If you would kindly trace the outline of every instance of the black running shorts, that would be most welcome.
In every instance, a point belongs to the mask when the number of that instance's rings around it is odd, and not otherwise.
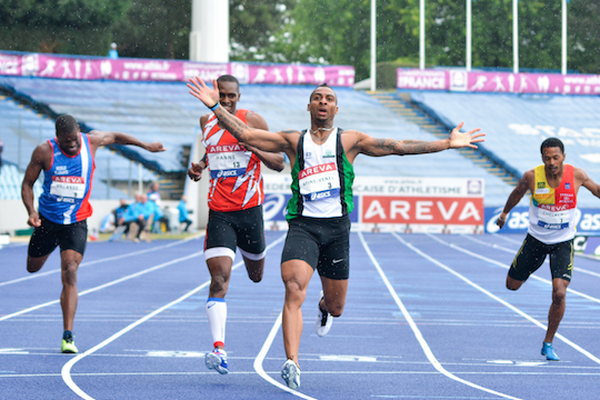
[[[266,242],[264,232],[264,227],[262,206],[258,206],[243,210],[227,212],[221,212],[209,210],[209,215],[205,239],[205,250],[213,248],[223,247],[228,248],[235,252],[237,247],[249,253],[256,254],[262,253],[266,247]]]
[[[57,224],[39,215],[42,222],[40,227],[35,227],[29,243],[28,255],[33,258],[41,257],[50,254],[59,245],[61,252],[67,250],[73,250],[79,253],[83,256],[86,248],[88,231],[87,226],[87,221],[85,220],[72,224],[67,225]]]
[[[548,245],[540,241],[528,234],[525,239],[520,250],[515,257],[509,271],[509,276],[515,280],[524,281],[542,265],[547,255],[550,255],[550,268],[553,279],[560,278],[570,282],[573,270],[574,253],[573,240]]]
[[[317,270],[320,276],[331,279],[344,280],[349,278],[349,240],[351,224],[349,216],[331,218],[320,218],[298,217],[289,220],[289,229],[282,255],[281,262],[297,259],[304,261]]]

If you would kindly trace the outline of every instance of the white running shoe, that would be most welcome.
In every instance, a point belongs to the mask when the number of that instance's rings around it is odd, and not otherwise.
[[[221,374],[226,374],[229,372],[228,368],[226,351],[222,349],[215,348],[212,352],[205,353],[205,363],[208,369],[214,369]]]
[[[286,383],[289,388],[295,390],[299,389],[300,383],[300,369],[296,363],[292,360],[288,359],[284,364],[282,368],[281,375],[283,379]]]
[[[333,321],[333,317],[328,313],[321,310],[320,304],[324,297],[323,290],[320,294],[320,299],[318,305],[318,314],[316,322],[316,332],[319,337],[325,336],[329,331],[331,327]]]

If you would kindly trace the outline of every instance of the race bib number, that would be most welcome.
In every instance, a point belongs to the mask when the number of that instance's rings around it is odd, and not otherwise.
[[[559,211],[551,211],[543,209],[538,209],[538,225],[546,229],[558,230],[567,228],[569,225],[569,210]]]
[[[52,176],[52,182],[50,188],[50,194],[60,197],[65,197],[79,199],[83,199],[85,195],[85,181],[83,177],[71,176]]]
[[[339,174],[338,173],[336,163],[327,163],[305,169],[299,172],[299,185],[300,193],[304,198],[305,201],[315,201],[332,197],[338,196],[340,192]]]
[[[233,145],[215,146],[210,146],[207,148],[209,167],[210,165],[211,177],[214,178],[237,177],[245,174],[248,163],[244,148],[237,144]]]

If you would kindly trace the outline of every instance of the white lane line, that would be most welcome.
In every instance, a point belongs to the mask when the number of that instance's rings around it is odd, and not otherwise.
[[[494,260],[470,251],[451,243],[442,240],[433,235],[426,234],[431,238],[445,245],[469,255],[502,267],[506,269],[510,269],[510,265],[506,265]],[[568,292],[578,296],[583,297],[593,302],[600,303],[600,299],[594,297],[570,288],[566,288]],[[531,275],[530,278],[543,282],[549,285],[553,285],[551,281],[540,277],[536,275]]]
[[[262,347],[253,364],[255,371],[264,379],[271,384],[285,391],[303,399],[316,400],[315,398],[306,395],[298,391],[291,389],[270,377],[264,370],[262,364],[282,323],[282,313],[280,313]]]
[[[473,388],[479,390],[504,398],[518,400],[518,398],[486,388],[469,381],[460,378],[446,370],[436,358],[427,343],[419,329],[393,287],[371,251],[362,234],[362,232],[358,232],[359,237],[363,246],[391,295],[402,312],[424,352],[427,358],[435,369],[446,377]],[[392,232],[393,235],[414,251],[416,250],[398,236]]]
[[[71,370],[75,363],[109,344],[141,324],[165,310],[195,294],[202,289],[210,285],[210,280],[209,280],[177,299],[161,307],[129,325],[92,348],[80,354],[73,358],[63,366],[61,373],[63,380],[71,390],[82,398],[88,400],[95,400],[90,396],[77,386],[72,379]],[[285,235],[283,235],[278,239],[266,247],[266,252],[284,239]],[[232,271],[243,265],[243,260],[232,266]],[[178,260],[184,260],[192,256],[184,257]]]
[[[527,314],[504,300],[471,281],[459,273],[439,262],[410,244],[394,233],[392,233],[397,239],[420,255],[464,281],[515,312],[541,328],[547,331],[547,326]],[[435,240],[452,248],[476,258],[507,268],[509,267],[496,261],[451,244],[435,237],[436,236],[430,236]],[[570,346],[595,362],[600,364],[600,359],[581,347],[557,332],[555,336]],[[576,291],[568,290],[571,292],[600,303],[600,300]],[[549,281],[539,278],[537,279],[552,284]],[[532,277],[536,278],[534,274]]]
[[[116,256],[104,258],[87,262],[83,262],[80,264],[80,268],[106,262],[139,255],[159,250],[178,245],[202,236],[202,235],[198,236],[193,236],[165,245],[154,247],[149,249],[141,250]],[[60,268],[55,269],[43,272],[37,272],[24,277],[8,281],[0,282],[0,286],[4,286],[41,277],[60,272]]]
[[[202,255],[203,251],[200,251],[187,256],[176,259],[141,271],[104,284],[78,293],[79,297],[117,284],[128,280],[165,267],[183,261]],[[58,299],[37,305],[17,312],[0,317],[0,321],[3,321],[50,305],[59,303],[61,299]]]
[[[496,244],[492,244],[470,237],[467,235],[460,235],[467,239],[476,243],[482,244],[491,247],[507,252],[514,254],[519,250],[517,249],[513,250],[500,246]],[[600,277],[600,273],[598,273],[578,267],[574,267],[574,270],[582,273],[587,274],[598,277]],[[545,263],[548,263],[548,260],[546,260]],[[580,254],[575,254],[578,255]]]

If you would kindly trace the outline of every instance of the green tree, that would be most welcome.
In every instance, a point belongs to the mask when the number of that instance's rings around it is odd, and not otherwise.
[[[2,0],[0,4],[0,48],[7,50],[32,51],[97,55],[106,55],[111,38],[110,27],[129,8],[130,0],[117,1],[105,0]]]
[[[253,61],[260,60],[265,58],[264,51],[269,46],[274,34],[282,29],[291,11],[297,3],[297,0],[230,0],[230,38],[232,51],[230,59],[234,60]]]
[[[583,73],[600,74],[600,4],[595,0],[573,0],[569,3],[568,12],[568,67],[571,69],[576,69]]]
[[[189,38],[191,23],[191,0],[131,0],[131,8],[113,28],[113,40],[118,43],[119,56],[145,58],[182,59],[189,59]]]

